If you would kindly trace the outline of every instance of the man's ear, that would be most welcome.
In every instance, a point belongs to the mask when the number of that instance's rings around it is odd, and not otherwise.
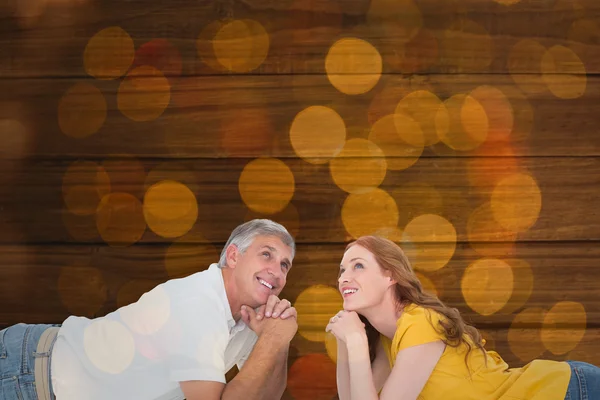
[[[227,247],[226,252],[226,258],[227,266],[231,268],[235,268],[238,260],[239,254],[237,246],[235,244],[231,244]]]

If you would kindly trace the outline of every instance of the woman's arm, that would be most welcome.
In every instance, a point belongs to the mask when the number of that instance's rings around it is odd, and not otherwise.
[[[416,400],[426,383],[445,348],[445,344],[441,340],[407,348],[399,352],[394,366],[385,383],[379,398],[373,373],[369,359],[368,344],[366,336],[362,336],[355,336],[347,340],[348,359],[351,395],[350,400],[374,400],[378,399],[387,400]]]
[[[337,346],[337,381],[338,395],[340,400],[351,400],[350,375],[348,360],[348,350],[346,344],[342,341],[338,341]],[[375,359],[371,365],[373,380],[375,387],[378,392],[381,390],[391,371],[388,359],[385,353],[385,351],[381,342],[379,342]]]
[[[348,352],[346,344],[342,340],[337,340],[337,363],[336,372],[337,388],[338,392],[339,400],[351,400],[350,393],[350,375],[348,363]]]

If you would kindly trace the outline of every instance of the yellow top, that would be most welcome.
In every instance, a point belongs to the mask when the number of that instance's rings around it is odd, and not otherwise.
[[[520,368],[509,368],[506,362],[495,351],[487,351],[485,357],[479,348],[474,347],[469,356],[470,375],[465,363],[466,346],[464,344],[458,347],[447,346],[417,400],[526,400],[564,400],[571,374],[570,366],[564,362],[545,360],[535,360]],[[382,335],[381,339],[392,368],[399,352],[408,347],[444,339],[443,334],[438,333],[434,327],[443,316],[435,311],[414,305],[408,305],[397,322],[397,329],[392,341]],[[487,367],[484,361],[487,357]]]

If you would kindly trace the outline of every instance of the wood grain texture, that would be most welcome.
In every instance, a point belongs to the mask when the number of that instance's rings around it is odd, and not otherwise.
[[[265,156],[297,157],[290,139],[290,129],[296,116],[309,106],[323,106],[331,108],[342,118],[346,129],[346,138],[367,137],[374,123],[386,115],[394,113],[397,105],[406,95],[421,90],[431,91],[443,101],[459,94],[468,94],[481,87],[500,91],[501,99],[488,98],[483,115],[477,119],[489,126],[485,144],[470,150],[453,150],[442,142],[424,148],[423,156],[470,156],[487,157],[512,156],[600,156],[600,136],[596,132],[597,111],[592,105],[598,103],[600,95],[600,80],[595,76],[587,76],[584,95],[573,99],[560,99],[531,75],[520,75],[523,80],[542,89],[539,93],[525,95],[509,75],[450,75],[405,77],[397,75],[383,76],[373,90],[363,95],[350,96],[337,91],[324,75],[291,75],[287,76],[213,76],[178,78],[171,81],[170,86],[153,85],[151,80],[142,84],[147,103],[138,98],[140,114],[150,120],[140,122],[129,118],[132,104],[119,106],[121,81],[104,81],[85,79],[36,79],[0,80],[0,119],[18,121],[5,127],[6,140],[13,138],[11,151],[6,150],[2,156],[9,159],[34,158],[104,157],[119,154],[131,154],[137,156],[172,158],[228,158]],[[418,102],[424,115],[431,115],[432,124],[437,109]],[[88,89],[73,94],[58,113],[64,97],[81,84]],[[89,128],[85,137],[74,138],[67,133]],[[558,86],[567,89],[573,84],[566,80]],[[154,105],[166,95],[164,107]],[[61,121],[75,121],[65,128]],[[437,135],[433,129],[425,129],[427,134]],[[125,100],[136,101],[133,97],[124,94]],[[91,90],[97,91],[95,97],[89,94]],[[155,113],[163,112],[156,120]],[[97,110],[104,106],[105,112]]]
[[[598,4],[592,0],[523,1],[510,7],[493,1],[449,1],[442,4],[436,0],[407,0],[400,2],[349,0],[322,2],[311,0],[289,0],[277,2],[259,0],[211,2],[207,1],[191,2],[180,0],[158,5],[148,0],[95,2],[89,1],[71,3],[52,1],[45,7],[35,8],[35,1],[28,10],[13,0],[0,8],[4,23],[0,35],[0,77],[81,76],[86,74],[82,58],[88,40],[100,30],[112,26],[121,26],[133,38],[136,49],[154,39],[169,39],[182,56],[184,74],[226,74],[213,57],[210,40],[216,31],[211,25],[228,18],[255,20],[262,25],[269,38],[268,55],[262,64],[251,72],[257,74],[325,73],[324,60],[331,45],[342,37],[355,36],[371,42],[378,50],[384,60],[384,72],[469,73],[507,73],[510,64],[515,71],[539,73],[539,66],[526,62],[530,55],[522,51],[510,58],[514,46],[522,39],[538,40],[543,46],[566,45],[576,50],[589,73],[597,73],[600,65],[597,37],[599,32],[596,24],[600,11]],[[232,58],[245,57],[248,49],[242,47],[230,53]],[[197,41],[206,52],[198,54]],[[418,36],[418,27],[425,30],[424,36]]]
[[[43,322],[59,323],[72,313],[90,316],[100,316],[136,300],[145,292],[168,279],[182,277],[205,269],[218,258],[222,244],[194,244],[176,243],[172,245],[150,245],[121,248],[85,245],[3,246],[0,270],[0,300],[3,305],[0,315],[0,327],[23,321],[34,323]],[[509,327],[519,312],[531,308],[540,308],[548,311],[558,303],[565,301],[578,302],[584,307],[589,328],[600,326],[600,306],[597,301],[600,250],[596,243],[518,243],[511,252],[501,245],[489,246],[483,256],[466,243],[458,245],[452,259],[442,268],[433,272],[417,271],[432,283],[441,299],[449,305],[458,308],[468,321],[478,327],[490,330]],[[490,315],[481,315],[476,311],[480,304],[466,301],[462,291],[462,279],[470,265],[483,258],[504,260],[514,266],[525,265],[531,276],[530,282],[523,278],[524,274],[513,267],[515,278],[514,285],[496,287],[490,298],[496,298],[499,291],[513,292],[504,307]],[[295,303],[301,293],[315,285],[328,285],[335,291],[339,268],[345,244],[299,244],[293,267],[290,271],[282,296]],[[308,297],[319,302],[322,313],[335,312],[335,296]],[[106,300],[93,306],[81,308],[82,303],[92,304],[98,293],[104,293]],[[558,327],[569,329],[569,322],[558,320]],[[78,269],[90,279],[76,280]],[[524,328],[536,327],[520,321],[517,326]],[[317,329],[316,325],[306,325],[303,330]],[[67,279],[64,285],[59,284],[59,279]]]
[[[422,158],[408,170],[387,172],[380,188],[393,198],[398,209],[398,229],[403,230],[408,222],[422,214],[437,214],[448,220],[454,227],[458,242],[477,241],[591,241],[600,239],[600,215],[596,211],[600,170],[600,159],[595,157],[559,158],[517,158],[518,168],[507,170],[506,159],[494,160],[481,165],[478,159],[464,158]],[[251,212],[243,202],[238,183],[242,172],[250,159],[192,159],[176,161],[148,160],[98,160],[97,165],[104,165],[111,182],[110,193],[125,193],[138,201],[142,237],[134,243],[171,242],[173,238],[159,236],[146,223],[141,213],[146,191],[150,185],[165,179],[173,179],[187,185],[196,198],[198,215],[190,230],[177,240],[192,242],[225,242],[233,228],[247,219],[260,216],[272,218],[295,228],[298,242],[313,243],[344,242],[350,237],[342,220],[342,211],[349,194],[339,188],[332,179],[328,165],[313,165],[298,159],[283,159],[294,178],[294,192],[290,202],[282,212],[274,214]],[[0,170],[0,179],[14,184],[0,187],[3,208],[0,238],[3,243],[103,243],[97,227],[98,215],[93,213],[100,199],[98,193],[91,213],[77,216],[67,208],[63,190],[64,176],[73,161],[62,160],[31,161],[16,173],[12,170]],[[494,222],[491,209],[480,209],[490,202],[496,183],[514,172],[530,176],[541,194],[541,208],[532,226],[520,233],[510,234]],[[269,196],[280,199],[285,197],[283,181],[267,182],[274,177],[259,169],[256,186],[251,191],[268,191]],[[529,186],[515,186],[507,190],[524,211],[535,208]],[[382,210],[366,205],[361,209],[349,208],[348,214],[365,220],[352,223],[362,226]],[[371,168],[358,166],[341,174],[348,177],[373,174]],[[92,184],[84,179],[72,185],[82,185],[95,193]],[[523,214],[508,218],[508,223],[518,223]],[[384,220],[381,225],[374,226],[375,231],[388,227]],[[166,201],[157,203],[159,207],[169,207]],[[117,219],[115,227],[125,229]]]

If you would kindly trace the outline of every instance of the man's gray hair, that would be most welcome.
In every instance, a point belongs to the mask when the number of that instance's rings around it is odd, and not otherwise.
[[[226,267],[226,250],[231,244],[235,245],[241,253],[244,253],[252,243],[256,236],[273,236],[277,237],[287,246],[291,248],[292,252],[292,260],[295,255],[295,243],[293,238],[284,226],[269,219],[254,219],[238,226],[234,229],[222,250],[218,264],[220,268]]]

